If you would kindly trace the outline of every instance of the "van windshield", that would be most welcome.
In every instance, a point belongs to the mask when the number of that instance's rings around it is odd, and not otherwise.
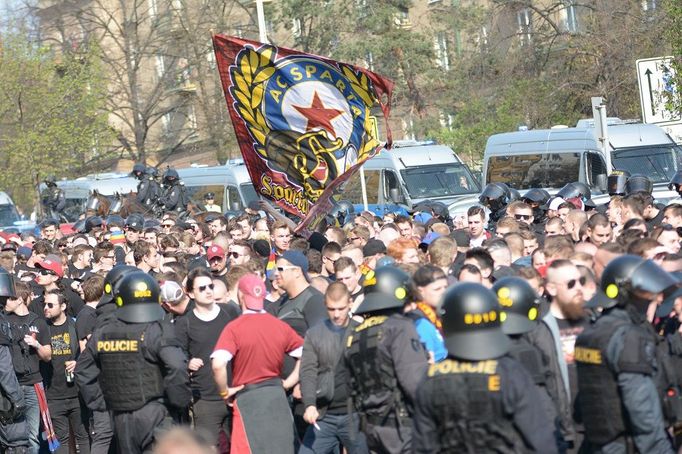
[[[465,194],[478,194],[481,190],[467,167],[463,164],[439,164],[426,166],[414,167],[401,170],[401,174],[411,198],[416,199],[441,197]]]
[[[18,214],[14,205],[8,204],[2,204],[0,207],[0,226],[13,226],[15,222],[20,220]]]
[[[663,146],[649,146],[615,149],[612,154],[613,158],[613,165],[615,169],[626,170],[633,174],[639,174],[648,176],[653,183],[668,183],[679,169],[682,162],[682,149],[677,145],[672,144]]]
[[[579,180],[580,164],[580,154],[567,152],[563,153],[540,154],[536,153],[532,154],[507,156],[491,156],[488,161],[486,183],[504,183],[518,190],[534,188],[562,188],[565,184]]]

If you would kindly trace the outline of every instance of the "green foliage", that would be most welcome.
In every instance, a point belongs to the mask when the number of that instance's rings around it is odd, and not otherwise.
[[[19,34],[3,36],[0,60],[0,155],[3,160],[5,170],[0,175],[0,188],[8,191],[19,205],[28,209],[36,199],[35,184],[47,175],[54,174],[59,178],[74,176],[86,171],[90,164],[107,156],[107,150],[99,145],[111,143],[106,115],[100,113],[107,93],[96,48],[80,54],[65,54],[57,58],[46,49],[27,42],[24,36]]]

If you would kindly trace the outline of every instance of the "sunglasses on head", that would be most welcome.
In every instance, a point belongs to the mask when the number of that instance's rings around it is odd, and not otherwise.
[[[213,290],[215,286],[212,282],[211,284],[203,285],[198,286],[197,288],[199,292],[203,292],[207,289]]]
[[[529,219],[533,216],[531,215],[515,214],[514,216],[516,220],[531,220]]]
[[[574,288],[578,282],[582,288],[586,283],[586,277],[583,276],[578,279],[572,279],[565,283],[566,286],[569,290]]]

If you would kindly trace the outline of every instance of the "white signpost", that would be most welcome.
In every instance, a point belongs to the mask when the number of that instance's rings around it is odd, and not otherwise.
[[[674,73],[671,63],[672,57],[657,57],[659,58],[638,59],[636,63],[640,95],[643,123],[656,124],[667,130],[678,142],[682,141],[682,116],[667,109],[665,105],[666,101],[665,94],[672,93],[676,90],[672,81]]]

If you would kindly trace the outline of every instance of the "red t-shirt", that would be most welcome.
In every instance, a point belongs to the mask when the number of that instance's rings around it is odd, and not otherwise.
[[[246,313],[229,323],[222,332],[217,342],[212,356],[221,351],[228,352],[232,357],[233,386],[258,383],[262,381],[280,376],[284,355],[302,347],[303,339],[290,326],[268,313]]]

